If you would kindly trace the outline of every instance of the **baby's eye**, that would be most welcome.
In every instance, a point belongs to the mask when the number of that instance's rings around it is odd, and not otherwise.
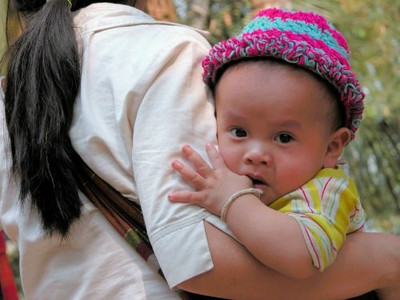
[[[284,144],[286,144],[292,141],[293,141],[294,138],[289,134],[287,133],[281,133],[277,135],[275,139],[278,142]]]
[[[232,130],[231,128],[231,133],[236,137],[241,137],[239,138],[245,137],[247,136],[247,132],[244,129],[240,128],[233,128]]]

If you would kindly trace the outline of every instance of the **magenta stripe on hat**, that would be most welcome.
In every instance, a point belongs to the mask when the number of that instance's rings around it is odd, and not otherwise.
[[[289,41],[296,41],[301,44],[302,43],[309,44],[309,51],[314,52],[319,51],[319,50],[327,54],[329,58],[333,58],[338,60],[342,65],[349,66],[348,60],[344,57],[337,51],[333,48],[328,47],[328,46],[324,41],[317,39],[313,39],[307,34],[301,34],[295,33],[291,31],[283,31],[275,29],[269,30],[256,30],[251,33],[247,33],[243,34],[243,38],[247,34],[258,34],[262,36],[267,37],[270,39],[273,37],[283,38],[285,35]]]

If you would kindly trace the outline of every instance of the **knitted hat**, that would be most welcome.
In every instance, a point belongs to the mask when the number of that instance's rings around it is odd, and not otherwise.
[[[243,30],[241,34],[219,43],[213,46],[208,55],[203,61],[203,81],[212,88],[216,85],[216,75],[219,69],[230,62],[246,58],[259,57],[271,57],[295,64],[309,70],[325,79],[338,90],[341,102],[344,106],[346,115],[345,126],[351,130],[353,140],[361,120],[364,107],[363,100],[365,96],[359,83],[349,64],[349,50],[344,36],[339,32],[320,15],[310,12],[290,11],[273,8],[260,11]]]

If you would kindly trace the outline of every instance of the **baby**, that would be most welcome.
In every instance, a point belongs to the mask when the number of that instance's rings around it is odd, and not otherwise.
[[[354,137],[362,118],[364,96],[359,83],[350,68],[347,43],[342,35],[321,16],[311,12],[289,11],[277,9],[267,9],[262,11],[246,26],[241,34],[215,45],[203,62],[204,80],[214,93],[216,106],[217,132],[219,153],[213,145],[207,145],[207,151],[212,164],[212,168],[189,146],[183,146],[183,154],[195,168],[193,169],[179,160],[174,160],[171,165],[186,181],[194,187],[196,191],[176,191],[169,195],[170,201],[197,204],[220,216],[236,236],[251,253],[265,265],[283,274],[298,278],[308,277],[318,270],[323,271],[333,262],[348,233],[364,229],[364,214],[355,184],[341,168],[340,157],[344,148]]]

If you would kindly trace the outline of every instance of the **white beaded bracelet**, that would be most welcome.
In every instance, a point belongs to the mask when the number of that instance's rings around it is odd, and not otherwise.
[[[260,199],[263,193],[264,192],[260,189],[254,188],[250,188],[242,190],[241,190],[237,192],[230,196],[226,202],[224,204],[221,210],[220,217],[222,221],[226,222],[226,216],[229,209],[229,208],[233,202],[235,200],[241,196],[247,194],[252,194],[259,198]]]

